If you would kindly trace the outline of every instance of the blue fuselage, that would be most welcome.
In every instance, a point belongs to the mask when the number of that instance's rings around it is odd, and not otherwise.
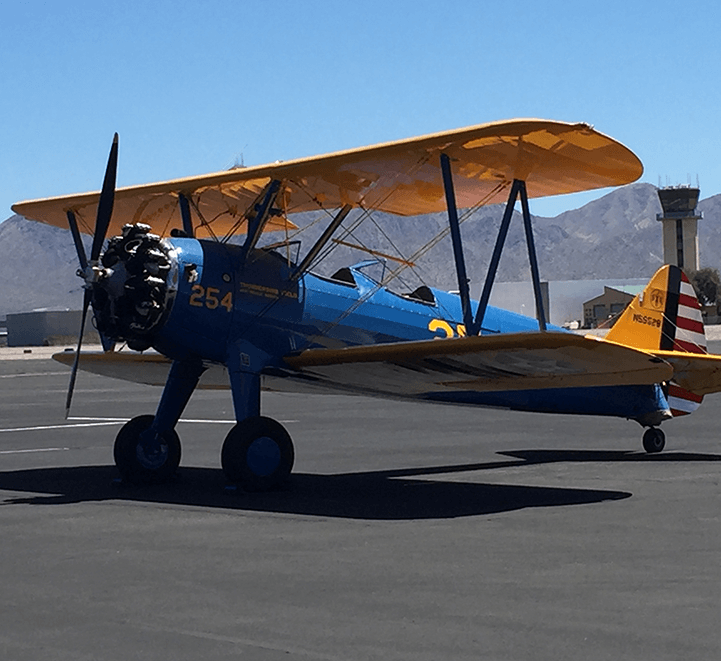
[[[464,336],[460,296],[425,287],[408,294],[397,294],[379,285],[356,267],[341,270],[330,279],[307,273],[293,280],[295,265],[274,251],[254,250],[245,257],[240,246],[190,239],[170,239],[176,267],[172,274],[174,297],[164,324],[154,337],[154,347],[175,360],[194,356],[231,367],[245,360],[249,369],[296,381],[296,376],[284,365],[283,356],[308,348],[327,348]],[[421,398],[435,401],[532,411],[620,416],[646,423],[669,409],[660,385],[493,392],[426,392]],[[489,306],[483,319],[482,334],[508,333],[539,330],[537,320]]]

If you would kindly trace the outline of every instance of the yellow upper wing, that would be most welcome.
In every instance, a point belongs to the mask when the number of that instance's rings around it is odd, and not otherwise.
[[[191,200],[197,236],[225,234],[242,220],[246,210],[272,178],[284,183],[278,202],[286,214],[323,208],[332,209],[348,204],[409,216],[445,210],[444,192],[439,163],[440,152],[452,158],[458,207],[465,208],[483,201],[490,203],[505,201],[504,189],[514,179],[525,180],[530,198],[575,192],[631,183],[641,176],[643,169],[639,159],[625,146],[587,125],[532,119],[503,121],[319,156],[118,189],[109,235],[119,234],[124,223],[145,222],[163,236],[172,228],[181,226],[178,198],[181,193]],[[73,210],[83,231],[93,233],[99,192],[16,203],[12,209],[25,217],[67,228],[66,211]],[[286,227],[284,219],[273,219],[268,229]]]

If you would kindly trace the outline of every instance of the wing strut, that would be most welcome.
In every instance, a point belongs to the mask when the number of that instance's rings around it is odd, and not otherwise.
[[[248,221],[248,228],[246,240],[243,246],[243,251],[246,256],[253,249],[261,236],[264,228],[270,218],[278,213],[273,206],[280,190],[281,184],[279,180],[273,179],[259,195],[256,202],[251,206]]]
[[[295,281],[309,269],[313,261],[352,209],[352,205],[346,204],[340,210],[316,242],[308,252],[300,264],[295,268],[290,277],[291,281]]]
[[[547,321],[544,308],[541,287],[540,277],[535,246],[531,217],[529,210],[527,191],[525,182],[521,181],[520,193],[528,252],[536,306],[536,313],[539,324],[539,329],[544,332],[547,328]]]
[[[477,335],[480,328],[480,324],[476,327],[473,320],[470,299],[469,282],[466,269],[460,232],[460,226],[457,209],[452,175],[450,159],[445,153],[441,153],[440,159],[446,198],[448,214],[460,295],[464,322],[468,335]]]
[[[81,269],[84,271],[87,268],[88,262],[86,254],[79,230],[76,217],[72,210],[66,211],[68,223],[70,229],[77,253]]]
[[[545,331],[547,327],[541,291],[541,287],[529,208],[525,182],[520,180],[514,180],[499,231],[476,314],[473,325],[474,335],[480,331],[488,304],[513,212],[516,201],[520,195],[523,213],[524,224],[535,297],[537,317],[541,331]]]

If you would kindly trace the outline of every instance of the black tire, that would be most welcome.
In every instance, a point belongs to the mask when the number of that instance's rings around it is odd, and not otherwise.
[[[122,427],[116,438],[114,449],[114,459],[123,481],[133,484],[143,484],[163,482],[173,477],[179,465],[181,457],[181,445],[177,434],[173,429],[163,434],[161,441],[161,451],[154,456],[148,456],[144,454],[139,443],[141,433],[150,427],[154,419],[153,415],[142,415],[132,419]]]
[[[647,453],[659,453],[665,448],[665,433],[660,429],[651,427],[643,434],[643,446]]]
[[[288,479],[294,463],[294,450],[292,441],[285,428],[276,421],[266,417],[259,416],[249,418],[236,424],[227,435],[222,448],[221,463],[225,475],[231,482],[240,484],[246,491],[267,491],[277,488]]]

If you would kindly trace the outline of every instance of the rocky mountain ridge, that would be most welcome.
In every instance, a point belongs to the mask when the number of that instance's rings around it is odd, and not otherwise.
[[[568,211],[553,218],[534,217],[535,240],[542,280],[581,280],[611,278],[649,278],[662,263],[661,225],[655,219],[661,209],[655,185],[640,183],[620,188],[578,209]],[[69,231],[30,221],[15,214],[0,225],[0,320],[10,313],[42,308],[61,309],[79,309],[82,299],[81,280],[76,277],[77,259]],[[447,231],[447,215],[440,213],[410,219],[372,213],[346,240],[393,255],[399,247],[407,259],[435,237]],[[479,209],[461,228],[466,254],[467,267],[473,290],[478,290],[484,280],[504,206],[494,205]],[[422,283],[447,289],[457,289],[450,239],[446,236],[416,260],[416,269],[407,269],[389,286],[400,291]],[[704,217],[699,223],[700,259],[702,266],[721,267],[721,194],[700,201],[698,207]],[[512,221],[496,281],[529,280],[528,258],[521,216],[516,212]],[[368,258],[363,252],[338,246],[318,268],[319,272],[329,274],[341,266]],[[319,223],[299,237],[307,249],[325,224]],[[308,214],[292,218],[300,227],[313,222]],[[386,267],[392,271],[399,265],[391,260]],[[343,227],[354,225],[351,216]]]

